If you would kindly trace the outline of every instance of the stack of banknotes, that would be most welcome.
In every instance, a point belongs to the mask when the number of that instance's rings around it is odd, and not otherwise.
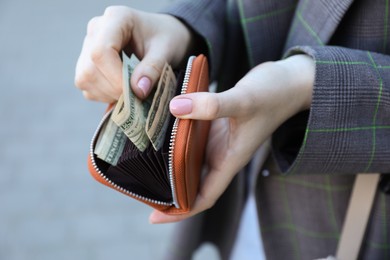
[[[123,61],[123,66],[122,70],[123,76],[123,92],[116,104],[109,119],[105,122],[99,134],[95,149],[95,153],[97,157],[112,165],[116,165],[123,151],[125,144],[128,139],[142,152],[151,144],[156,151],[162,148],[168,126],[170,113],[169,110],[169,102],[175,96],[177,82],[176,77],[170,65],[166,63],[163,70],[157,86],[147,99],[143,100],[137,98],[131,88],[130,83],[131,76],[135,67],[140,62],[133,54],[130,58],[124,53],[122,53]]]

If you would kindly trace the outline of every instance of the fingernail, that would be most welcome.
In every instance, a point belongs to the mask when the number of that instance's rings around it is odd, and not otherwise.
[[[178,115],[183,115],[190,114],[192,111],[192,100],[190,99],[182,98],[179,98],[171,100],[170,105],[170,109],[173,114]]]
[[[143,93],[145,98],[149,93],[149,91],[151,87],[151,83],[150,79],[144,76],[144,77],[141,78],[138,82],[138,87]]]

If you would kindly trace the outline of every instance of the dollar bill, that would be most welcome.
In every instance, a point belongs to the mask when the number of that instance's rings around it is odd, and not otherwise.
[[[119,127],[109,118],[104,124],[99,135],[96,145],[95,149],[95,153],[97,157],[110,164],[115,166],[117,163],[123,151],[127,137]]]
[[[139,62],[134,55],[130,58],[124,53],[122,54],[123,60],[123,92],[114,109],[111,118],[115,123],[140,151],[144,151],[150,143],[149,139],[145,131],[146,119],[150,106],[150,102],[144,102],[137,98],[131,89],[130,84],[131,75],[135,67]]]
[[[158,85],[150,108],[148,114],[146,121],[146,131],[147,135],[155,150],[159,150],[163,145],[169,121],[169,104],[170,100],[174,97],[176,89],[176,78],[171,67],[166,63],[163,69],[163,71],[158,83]]]

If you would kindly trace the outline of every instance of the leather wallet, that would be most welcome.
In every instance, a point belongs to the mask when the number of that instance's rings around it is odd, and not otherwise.
[[[201,172],[210,125],[210,121],[204,121],[174,118],[171,114],[167,134],[161,150],[155,151],[151,144],[145,151],[140,152],[130,140],[126,141],[124,150],[116,166],[111,165],[98,158],[94,152],[95,147],[98,136],[105,121],[109,119],[113,109],[113,104],[107,110],[92,139],[88,161],[89,170],[92,176],[101,183],[167,214],[182,214],[190,211],[193,206],[198,192]],[[178,89],[176,94],[181,94],[208,91],[209,81],[207,58],[203,55],[190,57],[185,71],[178,75]]]

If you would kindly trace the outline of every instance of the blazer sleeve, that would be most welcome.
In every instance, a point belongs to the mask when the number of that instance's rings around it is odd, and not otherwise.
[[[335,173],[390,172],[390,56],[372,52],[356,50],[346,48],[325,46],[320,47],[298,46],[289,50],[286,56],[302,53],[309,55],[315,60],[315,79],[312,103],[310,111],[297,115],[289,120],[278,129],[273,137],[273,152],[282,172],[288,174]]]
[[[209,60],[211,71],[211,78],[214,80],[221,65],[222,55],[224,48],[225,28],[226,0],[197,0],[195,1],[181,1],[166,8],[162,12],[172,15],[179,19],[200,36],[200,39],[204,41],[207,47],[207,55]]]

